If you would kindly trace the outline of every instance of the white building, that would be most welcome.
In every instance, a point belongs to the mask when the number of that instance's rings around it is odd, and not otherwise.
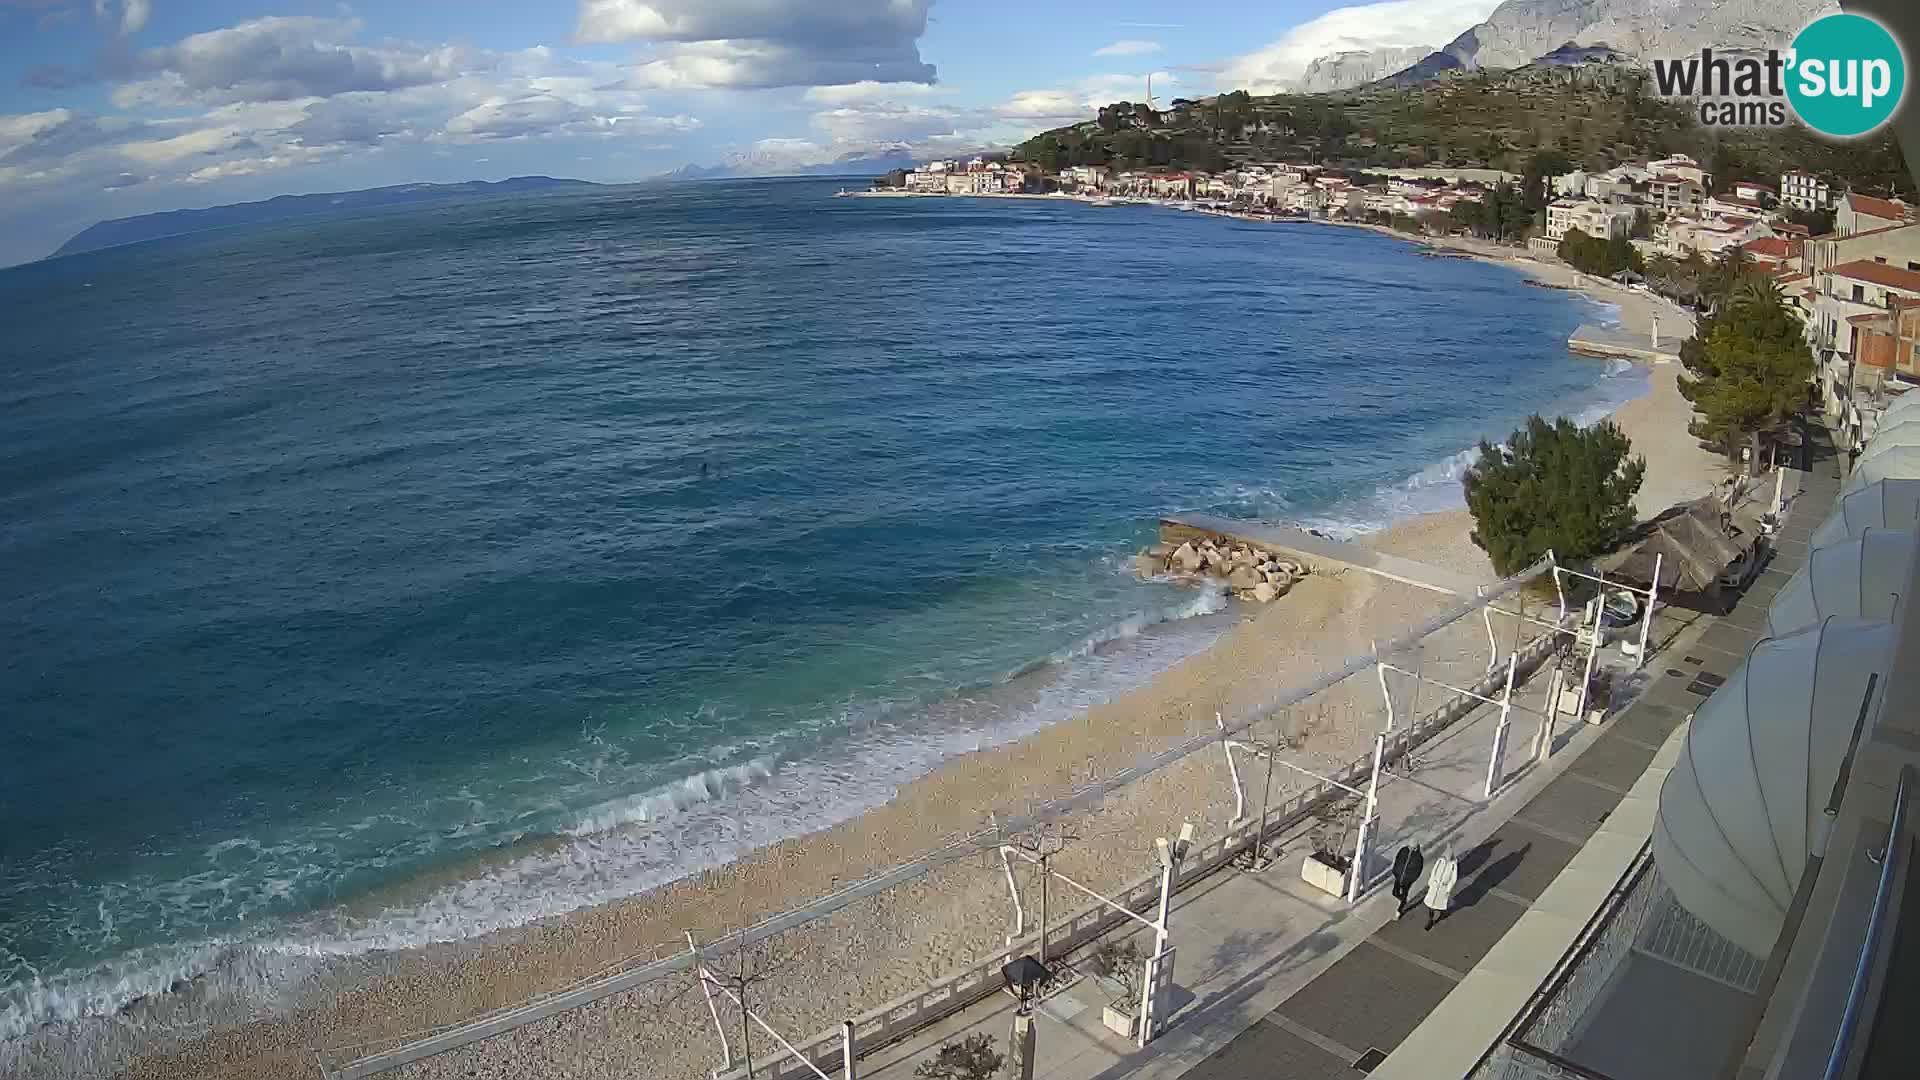
[[[1704,215],[1711,220],[1721,220],[1731,217],[1756,218],[1768,216],[1768,208],[1757,200],[1740,196],[1736,194],[1711,195],[1703,205]]]
[[[1853,235],[1905,224],[1916,219],[1915,209],[1902,202],[1848,192],[1840,201],[1836,209],[1834,228],[1840,235]]]
[[[1651,176],[1677,176],[1691,181],[1703,187],[1711,186],[1712,174],[1706,171],[1700,163],[1690,157],[1683,155],[1676,155],[1671,157],[1650,163],[1648,169]]]
[[[1827,181],[1803,170],[1795,170],[1783,174],[1780,178],[1779,199],[1784,204],[1806,212],[1827,208],[1831,203],[1831,187]]]
[[[1062,180],[1077,187],[1088,188],[1099,188],[1103,186],[1110,171],[1107,165],[1075,165],[1063,170],[1061,174]]]
[[[1703,202],[1704,186],[1699,180],[1683,175],[1671,173],[1661,173],[1648,179],[1648,199],[1654,207],[1669,214],[1694,212],[1699,210]]]
[[[1634,208],[1568,200],[1561,200],[1551,204],[1547,209],[1547,238],[1556,243],[1564,239],[1568,232],[1577,229],[1587,235],[1609,240],[1630,235],[1635,215]]]

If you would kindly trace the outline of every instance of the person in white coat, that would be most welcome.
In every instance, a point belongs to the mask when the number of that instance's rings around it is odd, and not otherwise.
[[[1430,930],[1447,913],[1458,878],[1458,861],[1450,845],[1445,854],[1435,861],[1430,870],[1424,902],[1427,909],[1426,930]]]

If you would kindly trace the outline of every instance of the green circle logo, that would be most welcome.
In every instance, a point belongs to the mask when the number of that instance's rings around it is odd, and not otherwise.
[[[1878,129],[1892,117],[1905,93],[1905,59],[1899,43],[1888,30],[1872,18],[1855,14],[1833,14],[1812,22],[1795,37],[1788,59],[1787,97],[1795,113],[1815,132],[1839,138],[1861,137]]]

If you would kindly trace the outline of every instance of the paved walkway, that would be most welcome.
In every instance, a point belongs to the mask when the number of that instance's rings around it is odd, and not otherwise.
[[[1113,992],[1088,979],[1040,1006],[1035,1076],[1048,1080],[1350,1078],[1366,1075],[1414,1031],[1560,874],[1640,777],[1665,741],[1742,660],[1762,631],[1771,598],[1806,558],[1806,540],[1838,494],[1838,467],[1828,448],[1802,480],[1774,556],[1728,616],[1715,618],[1669,607],[1656,615],[1650,685],[1628,708],[1604,725],[1563,729],[1555,754],[1538,763],[1524,760],[1537,720],[1520,713],[1510,735],[1509,775],[1491,802],[1478,797],[1494,727],[1493,709],[1481,709],[1423,748],[1415,775],[1382,779],[1382,852],[1415,841],[1430,853],[1451,842],[1463,861],[1455,911],[1430,933],[1418,909],[1397,920],[1383,882],[1356,908],[1305,886],[1298,877],[1308,827],[1279,842],[1284,854],[1264,871],[1224,871],[1180,894],[1172,918],[1179,992],[1171,1029],[1143,1051],[1101,1026],[1101,1008]],[[942,1042],[978,1030],[1004,1041],[1012,1010],[1011,1000],[998,996],[863,1061],[862,1076],[902,1080]],[[1517,699],[1532,710],[1543,707],[1546,678],[1540,675]]]
[[[1377,1067],[1484,957],[1577,852],[1576,836],[1583,844],[1634,785],[1669,735],[1743,662],[1748,650],[1764,633],[1768,608],[1780,588],[1807,559],[1809,535],[1829,511],[1841,485],[1838,461],[1823,438],[1815,446],[1811,469],[1798,473],[1799,489],[1767,565],[1725,617],[1704,621],[1690,641],[1652,660],[1655,680],[1577,759],[1566,773],[1540,791],[1467,857],[1478,861],[1471,871],[1463,859],[1459,911],[1430,933],[1420,932],[1418,917],[1391,924],[1185,1076],[1190,1080],[1285,1077],[1312,1080],[1363,1076]],[[1395,1075],[1439,1075],[1405,1063],[1396,1063]]]

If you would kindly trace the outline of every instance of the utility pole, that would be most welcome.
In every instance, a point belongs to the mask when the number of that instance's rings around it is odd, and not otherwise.
[[[1049,963],[1049,880],[1051,876],[1051,859],[1065,849],[1067,845],[1079,839],[1078,835],[1063,832],[1058,822],[1038,823],[1025,833],[1007,837],[1004,841],[1005,845],[1026,853],[1039,868],[1040,888],[1040,918],[1038,959],[1044,964]]]

